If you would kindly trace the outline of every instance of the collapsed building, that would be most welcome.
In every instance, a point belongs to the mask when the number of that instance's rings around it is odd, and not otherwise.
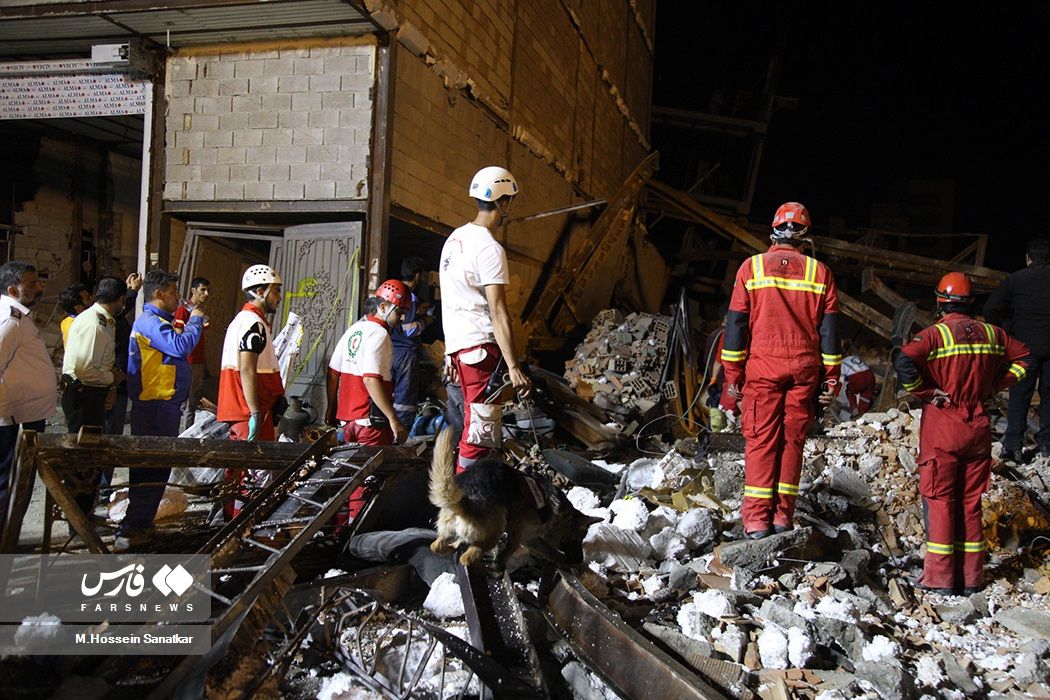
[[[261,692],[308,697],[502,695],[600,697],[1038,697],[1050,694],[1050,580],[1045,558],[1050,469],[1044,460],[996,475],[987,502],[991,586],[967,600],[921,593],[911,586],[924,536],[914,459],[919,410],[896,391],[883,352],[902,293],[931,286],[948,260],[987,291],[1004,276],[984,266],[985,237],[928,256],[875,245],[893,234],[872,230],[815,238],[816,251],[844,282],[840,303],[853,324],[847,335],[883,380],[878,412],[831,428],[808,442],[797,529],[759,542],[745,541],[736,515],[743,481],[740,435],[706,433],[702,391],[707,375],[698,338],[729,286],[735,262],[767,245],[742,217],[659,180],[649,132],[653,2],[436,3],[396,0],[225,3],[221,2],[10,3],[1,9],[0,117],[20,166],[6,228],[7,257],[29,259],[49,278],[49,295],[71,282],[157,265],[212,279],[218,334],[239,305],[235,279],[255,261],[273,264],[287,281],[279,321],[296,312],[314,334],[291,391],[316,404],[330,345],[358,313],[361,298],[411,251],[435,257],[445,234],[469,216],[464,184],[479,163],[505,162],[525,184],[503,238],[513,272],[509,302],[529,355],[565,359],[534,370],[540,398],[510,407],[506,450],[522,469],[555,481],[579,511],[598,519],[583,539],[585,563],[578,571],[553,573],[534,561],[516,561],[510,576],[485,580],[428,554],[433,513],[425,499],[427,448],[335,449],[325,441],[263,448],[214,441],[42,435],[25,440],[14,506],[20,530],[6,529],[3,551],[108,551],[108,542],[74,514],[62,470],[116,460],[122,467],[169,463],[184,469],[153,552],[196,552],[213,558],[210,654],[162,662],[115,658],[41,678],[35,663],[8,658],[7,672],[29,694],[67,690],[234,695]],[[248,466],[274,474],[240,519],[218,528],[207,518],[218,469]],[[335,532],[329,522],[350,491],[365,484],[372,500],[351,531]],[[58,81],[77,84],[75,105],[46,97]],[[54,616],[18,627],[26,648]],[[42,534],[28,520],[33,500],[44,500]],[[118,95],[99,108],[93,86],[101,80]],[[917,308],[914,323],[926,326],[930,310]],[[731,124],[754,137],[761,124]],[[694,119],[663,110],[660,119]]]

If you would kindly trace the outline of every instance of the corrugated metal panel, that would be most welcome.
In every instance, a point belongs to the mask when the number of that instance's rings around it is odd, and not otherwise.
[[[229,42],[367,34],[375,30],[370,21],[350,5],[340,0],[292,0],[288,2],[273,2],[140,12],[113,12],[105,16],[127,27],[127,31],[101,16],[89,15],[15,19],[0,21],[0,56],[88,55],[92,44],[125,42],[137,35],[146,36],[163,45],[169,41],[172,47]]]

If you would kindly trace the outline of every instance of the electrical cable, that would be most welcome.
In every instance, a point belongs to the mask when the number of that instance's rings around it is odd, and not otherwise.
[[[640,443],[644,430],[654,423],[669,417],[677,418],[679,422],[686,422],[698,427],[702,430],[710,432],[710,427],[688,418],[709,380],[714,360],[714,355],[719,345],[718,340],[724,333],[725,329],[720,327],[708,351],[705,361],[703,377],[691,402],[682,415],[672,414],[666,414],[653,419],[641,427],[635,434],[635,443],[636,449],[644,454],[659,455],[664,453],[647,451],[641,448]]]

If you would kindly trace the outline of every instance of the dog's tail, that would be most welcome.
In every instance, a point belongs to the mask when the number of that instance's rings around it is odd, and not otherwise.
[[[463,492],[455,481],[454,460],[454,431],[450,428],[445,428],[439,435],[435,444],[429,478],[429,501],[438,508],[448,508],[454,511],[458,511],[463,497]]]

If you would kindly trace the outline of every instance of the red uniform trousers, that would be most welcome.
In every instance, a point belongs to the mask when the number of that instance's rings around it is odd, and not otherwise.
[[[982,403],[938,408],[929,403],[924,406],[920,427],[919,489],[923,498],[927,543],[922,583],[925,587],[952,589],[981,586],[986,549],[982,520],[982,494],[988,490],[991,465],[991,439],[990,422]]]
[[[868,369],[849,376],[846,382],[846,394],[852,414],[857,415],[862,415],[870,409],[874,396],[876,381],[873,370]]]
[[[226,487],[223,502],[223,510],[226,521],[230,521],[235,517],[248,499],[248,494],[244,488],[248,470],[241,469],[226,469],[223,476],[223,480]],[[261,441],[276,441],[275,429],[270,412],[266,411],[263,415],[257,430],[256,440]],[[249,433],[249,421],[245,420],[235,423],[230,423],[229,440],[247,441]]]
[[[343,427],[343,442],[353,442],[365,445],[384,446],[393,444],[393,434],[391,428],[378,429],[351,421]],[[364,492],[364,487],[359,487],[350,494],[346,508],[339,511],[335,517],[336,525],[343,526],[358,516],[365,503]]]
[[[488,457],[491,448],[477,446],[468,442],[468,433],[471,422],[471,403],[484,403],[485,398],[484,394],[492,375],[496,370],[502,356],[499,347],[494,343],[489,343],[480,346],[459,351],[451,356],[452,363],[459,376],[464,402],[464,426],[459,445],[459,453],[457,465],[457,473],[467,469],[474,464]],[[469,364],[461,359],[461,355],[475,351],[480,348],[485,349],[486,356],[477,363]]]
[[[746,443],[744,493],[741,512],[745,532],[769,531],[774,525],[791,528],[797,497],[806,435],[814,414],[814,398],[818,389],[822,370],[820,359],[814,356],[774,357],[762,354],[749,357],[746,366],[746,376],[741,404],[741,422]]]

